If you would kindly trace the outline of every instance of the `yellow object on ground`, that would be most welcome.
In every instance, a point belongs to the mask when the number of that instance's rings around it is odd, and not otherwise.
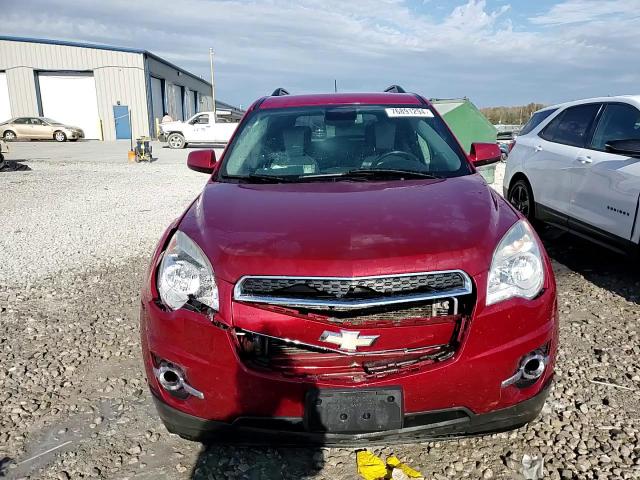
[[[366,480],[375,480],[384,479],[388,473],[386,465],[380,458],[368,451],[363,450],[357,452],[357,463],[358,473]]]
[[[387,459],[387,466],[389,466],[393,469],[397,469],[402,471],[408,478],[423,478],[421,473],[402,463],[400,461],[397,457],[393,456],[388,458]]]
[[[421,473],[400,462],[396,456],[392,456],[387,459],[386,463],[379,457],[368,451],[364,450],[357,452],[357,463],[358,473],[366,480],[370,480],[407,479],[424,479]]]

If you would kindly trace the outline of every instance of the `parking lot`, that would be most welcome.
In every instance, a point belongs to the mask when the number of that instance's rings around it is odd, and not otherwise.
[[[3,207],[0,230],[0,474],[9,478],[58,479],[94,478],[243,479],[356,479],[355,449],[318,449],[205,447],[168,434],[158,419],[145,384],[141,363],[137,318],[141,280],[153,247],[162,231],[195,197],[208,177],[186,169],[186,150],[170,150],[154,143],[154,163],[128,164],[128,142],[86,142],[75,143],[13,143],[8,159],[23,161],[32,171],[0,173],[0,195]],[[638,264],[568,235],[546,228],[541,233],[552,260],[558,281],[561,338],[555,386],[539,420],[519,430],[472,439],[370,448],[383,456],[394,454],[429,478],[522,478],[522,455],[543,457],[548,479],[640,478],[640,276]]]

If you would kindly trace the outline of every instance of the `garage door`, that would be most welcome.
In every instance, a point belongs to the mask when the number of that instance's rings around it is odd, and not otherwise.
[[[9,100],[9,95],[6,77],[6,75],[4,72],[0,72],[0,123],[5,121],[11,118],[11,112]]]
[[[41,73],[37,76],[39,80],[40,98],[43,115],[56,121],[66,124],[82,128],[85,133],[85,138],[94,139],[100,139],[100,128],[95,81],[92,74],[49,74]]]
[[[184,113],[182,109],[183,101],[182,87],[179,85],[171,85],[171,92],[169,96],[170,106],[169,113],[173,118],[175,120],[184,120]]]
[[[194,93],[193,90],[188,89],[186,90],[185,107],[185,118],[187,119],[194,115],[196,113],[194,110],[194,101],[193,97]]]
[[[152,104],[153,112],[154,126],[160,123],[165,111],[164,104],[164,99],[163,84],[162,80],[151,76],[151,88]]]

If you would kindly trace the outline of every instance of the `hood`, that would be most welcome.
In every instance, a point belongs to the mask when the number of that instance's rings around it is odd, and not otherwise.
[[[438,270],[461,269],[472,275],[488,270],[494,249],[505,232],[518,218],[512,208],[488,186],[479,174],[448,179],[377,182],[350,182],[283,184],[242,184],[210,182],[185,215],[179,228],[199,244],[211,261],[217,277],[233,283],[244,275],[343,276],[349,277]]]
[[[160,123],[160,127],[163,129],[174,128],[184,125],[184,122],[176,120],[177,121],[172,121],[168,122]]]

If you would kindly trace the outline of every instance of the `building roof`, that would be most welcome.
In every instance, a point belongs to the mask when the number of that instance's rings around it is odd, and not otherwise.
[[[200,81],[211,87],[211,84],[205,80],[146,50],[123,47],[119,47],[101,44],[61,40],[43,39],[39,38],[21,37],[8,36],[0,35],[0,40],[20,42],[67,46],[83,48],[87,48],[105,50],[145,55],[165,64],[174,69],[179,71],[184,74]]]
[[[345,105],[361,104],[382,105],[422,105],[421,101],[416,95],[407,93],[329,93],[327,94],[289,95],[266,97],[264,101],[260,104],[260,108],[280,108],[304,106]]]

